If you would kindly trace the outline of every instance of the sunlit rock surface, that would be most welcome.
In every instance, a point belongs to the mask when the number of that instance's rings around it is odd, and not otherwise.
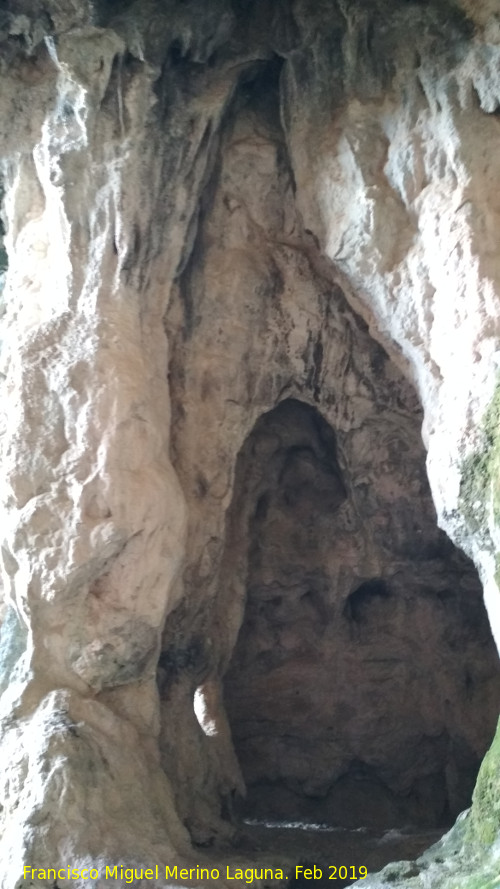
[[[394,410],[405,373],[414,384],[423,409],[430,486],[440,524],[477,563],[495,636],[500,637],[495,576],[498,533],[498,411],[494,397],[499,349],[497,231],[499,26],[495,4],[292,2],[69,2],[14,0],[0,15],[0,136],[2,223],[2,439],[1,467],[3,610],[2,639],[2,878],[5,889],[19,885],[24,863],[41,867],[111,860],[138,862],[188,860],[190,840],[204,844],[229,837],[233,797],[244,789],[222,700],[222,686],[245,611],[245,562],[232,568],[227,543],[240,527],[229,522],[238,455],[261,416],[289,398],[317,407],[343,448],[353,446],[360,475],[370,439],[362,425],[389,388],[377,441],[382,453],[396,440],[418,448],[418,401],[407,386],[404,407]],[[357,479],[372,530],[346,545],[344,557],[360,583],[382,576],[402,609],[411,600],[390,579],[390,562],[371,541],[381,499],[394,517],[401,498],[419,497],[425,488],[420,454],[413,464],[375,470],[373,484]],[[494,756],[479,783],[467,840],[491,847],[499,827]],[[322,493],[328,509],[338,510],[351,469]],[[477,602],[468,566],[454,590],[458,602]],[[480,646],[481,635],[464,640],[464,621],[457,659]],[[289,470],[309,488],[310,460]],[[197,688],[204,703],[203,732],[192,707]],[[426,493],[422,507],[426,528],[432,511]],[[344,599],[358,587],[337,585]],[[481,756],[480,736],[467,742]],[[482,832],[485,809],[494,815]]]

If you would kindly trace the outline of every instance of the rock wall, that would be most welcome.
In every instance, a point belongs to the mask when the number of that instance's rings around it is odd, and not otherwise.
[[[187,497],[190,519],[184,578],[184,641],[199,610],[199,644],[189,686],[185,675],[163,683],[165,735],[172,724],[172,684],[185,699],[186,721],[199,734],[191,709],[195,690],[208,679],[217,682],[231,654],[247,600],[247,617],[226,682],[226,701],[240,763],[254,803],[246,809],[263,816],[333,820],[356,826],[370,821],[379,827],[417,821],[435,825],[468,805],[479,762],[492,738],[498,707],[498,669],[474,571],[439,534],[425,476],[420,409],[411,386],[347,305],[330,269],[321,274],[316,249],[296,212],[277,105],[277,71],[274,63],[239,91],[222,135],[219,166],[214,174],[192,256],[166,317],[172,351],[170,374],[173,417],[172,458]],[[374,596],[365,616],[357,611],[357,592],[368,582],[380,582],[388,598]],[[220,795],[240,788],[230,755],[223,758],[231,767]],[[185,816],[192,826],[200,810],[199,788]],[[166,624],[164,663],[172,657],[171,628]],[[182,786],[201,783],[184,770]],[[241,437],[261,414],[244,445]],[[199,446],[199,426],[204,430],[204,447]],[[170,759],[174,746],[164,739]],[[179,806],[189,803],[184,789]]]
[[[221,586],[236,574],[236,565],[247,564],[244,620],[225,680],[226,702],[236,750],[248,789],[245,813],[264,820],[310,821],[377,830],[409,824],[442,825],[468,807],[480,762],[494,734],[499,698],[498,658],[489,629],[477,575],[468,561],[437,529],[425,477],[420,443],[403,411],[402,386],[398,388],[399,424],[396,432],[386,414],[392,400],[379,370],[376,391],[388,398],[336,437],[343,473],[335,460],[332,430],[317,412],[290,398],[259,420],[239,457],[230,527],[241,526],[244,515],[250,527],[226,568]]]
[[[228,563],[223,544],[239,452],[259,417],[288,397],[313,405],[342,377],[350,418],[329,403],[328,421],[339,436],[374,404],[368,383],[354,380],[338,338],[354,343],[363,327],[344,303],[344,295],[399,367],[412,378],[423,405],[429,479],[440,525],[477,563],[496,640],[497,466],[495,388],[498,353],[497,165],[499,24],[493,4],[412,3],[202,2],[59,3],[13,0],[0,16],[2,235],[9,260],[2,309],[2,567],[5,609],[2,630],[2,836],[0,853],[5,888],[17,885],[24,865],[189,859],[189,836],[200,842],[225,833],[232,796],[242,783],[219,693],[243,615],[242,576],[220,588]],[[498,796],[489,788],[496,766],[493,752],[479,786],[471,821],[473,838],[491,841],[498,831]],[[196,689],[204,702],[205,725],[218,725],[218,734],[205,736],[192,711]],[[397,390],[403,380],[371,345]]]

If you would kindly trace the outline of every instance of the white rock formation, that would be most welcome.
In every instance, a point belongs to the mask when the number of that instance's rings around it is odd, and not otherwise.
[[[295,219],[321,247],[324,274],[343,282],[348,298],[415,383],[424,406],[429,478],[441,525],[473,556],[481,573],[494,634],[500,639],[495,561],[498,533],[495,511],[495,437],[484,432],[483,416],[494,395],[499,351],[498,168],[499,24],[494,2],[474,4],[475,29],[449,4],[366,5],[295,2],[251,7],[244,3],[128,3],[117,15],[115,4],[18,0],[0,16],[0,150],[8,267],[2,319],[2,449],[0,486],[4,596],[1,802],[3,824],[0,852],[3,889],[22,885],[23,867],[112,862],[165,863],[190,855],[180,784],[185,761],[160,765],[159,734],[172,756],[199,728],[187,728],[194,689],[212,672],[218,681],[227,664],[243,607],[236,602],[227,628],[225,601],[185,599],[182,572],[188,527],[200,548],[200,576],[215,582],[217,547],[231,495],[236,453],[261,411],[280,399],[280,378],[269,393],[256,393],[247,379],[248,402],[231,403],[231,383],[246,370],[221,361],[214,376],[208,351],[193,372],[201,389],[226,385],[227,462],[206,479],[182,477],[192,454],[174,453],[179,479],[170,460],[169,352],[163,321],[170,302],[170,333],[180,323],[196,325],[198,291],[187,294],[187,315],[179,321],[179,275],[196,253],[197,220],[211,200],[210,185],[221,127],[234,96],[278,55],[285,59],[281,81],[288,196],[284,206],[276,204],[276,227],[290,239],[280,247],[283,265],[292,279],[301,274]],[[265,302],[271,268],[270,257],[260,253],[258,194],[244,210],[232,202],[235,244],[242,235],[258,247],[251,257],[236,255],[227,242],[210,274],[221,294],[220,316],[230,309],[236,267]],[[208,797],[230,791],[240,781],[225,728],[216,754],[203,752],[189,777],[204,782],[199,830],[214,817]],[[182,700],[175,705],[179,740],[157,695],[156,672],[160,650],[180,653],[174,669],[187,672]],[[473,487],[479,502],[463,503],[464,460],[481,453],[488,469]],[[202,484],[219,503],[218,512],[193,511],[194,486]],[[252,133],[260,174],[275,161],[265,140]],[[203,452],[206,420],[201,411],[194,422],[190,450]],[[301,346],[290,324],[290,363],[298,365]],[[274,347],[270,338],[252,360],[265,365]],[[236,349],[245,354],[247,331],[235,328]],[[245,309],[258,329],[258,303]],[[213,626],[215,649],[203,650]],[[213,317],[214,349],[220,319]],[[294,304],[289,316],[308,310]]]
[[[493,630],[499,643],[500,604],[492,576],[491,542],[465,531],[460,503],[460,485],[463,460],[480,446],[484,413],[492,398],[497,380],[499,339],[498,292],[500,269],[496,240],[499,222],[495,185],[499,175],[497,109],[500,103],[499,45],[484,43],[479,32],[469,44],[433,56],[422,47],[428,37],[414,18],[415,53],[400,54],[392,89],[383,96],[376,81],[369,96],[355,95],[327,120],[318,120],[318,114],[296,114],[287,131],[303,223],[317,234],[324,252],[348,278],[353,302],[371,321],[371,332],[389,348],[392,341],[400,347],[400,359],[412,376],[424,406],[423,438],[428,450],[428,474],[441,526],[470,551],[481,570]],[[353,43],[358,39],[364,22],[350,21]],[[498,533],[492,525],[490,535],[496,541]],[[295,85],[295,100],[300,94],[300,85]]]

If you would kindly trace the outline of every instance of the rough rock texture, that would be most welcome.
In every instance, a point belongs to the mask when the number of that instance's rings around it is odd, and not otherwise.
[[[22,623],[29,626],[24,655],[2,701],[8,728],[13,714],[28,734],[38,736],[41,791],[28,793],[20,808],[18,790],[35,752],[16,742],[18,767],[5,775],[2,803],[6,824],[52,821],[53,801],[47,777],[59,762],[76,799],[64,815],[64,841],[35,829],[2,833],[6,885],[16,885],[25,863],[45,866],[93,860],[98,848],[87,839],[85,796],[92,796],[93,826],[102,858],[151,861],[154,836],[164,861],[189,848],[187,835],[177,819],[159,759],[156,672],[163,621],[175,602],[171,584],[182,562],[185,528],[184,499],[168,458],[169,423],[166,343],[161,321],[169,291],[164,285],[177,266],[207,158],[196,164],[196,123],[200,140],[212,111],[209,101],[191,124],[192,154],[174,133],[184,131],[186,108],[166,106],[167,75],[126,54],[124,41],[114,32],[71,20],[65,33],[14,64],[2,88],[5,203],[9,273],[5,293],[5,362],[2,484],[4,541],[2,547],[6,600],[15,602]],[[53,690],[68,689],[77,697],[74,709],[100,707],[101,717],[92,719],[92,761],[81,759],[72,722],[83,723]],[[121,748],[114,795],[106,790],[110,746]],[[156,242],[151,220],[173,230],[166,250]],[[174,130],[169,150],[161,150],[159,119]],[[4,730],[2,759],[9,762],[13,736]],[[149,781],[159,798],[140,810]],[[8,620],[3,648],[12,651],[13,620]],[[51,738],[51,724],[60,724],[62,750]],[[212,98],[215,116],[224,105],[224,90]],[[35,725],[49,727],[39,738]],[[95,785],[88,786],[89,771],[95,774]],[[9,125],[14,113],[18,130]]]
[[[494,394],[499,347],[498,181],[499,23],[494,2],[433,3],[255,2],[75,2],[12,0],[0,13],[0,134],[2,226],[9,261],[2,306],[2,568],[6,611],[2,627],[2,837],[0,851],[5,889],[18,885],[24,863],[42,866],[103,860],[170,861],[189,854],[189,836],[202,843],[225,833],[233,794],[242,784],[221,699],[221,688],[243,615],[243,569],[221,588],[228,565],[224,544],[239,451],[261,415],[289,397],[312,405],[324,398],[326,418],[339,442],[374,405],[374,394],[354,377],[336,338],[357,335],[345,309],[343,322],[328,307],[342,305],[341,290],[394,361],[412,378],[423,407],[429,478],[439,522],[477,563],[496,640],[500,638],[495,556],[498,545],[498,416]],[[466,842],[491,844],[499,830],[494,750],[479,780]],[[364,552],[359,580],[384,577],[375,552]],[[327,399],[335,375],[344,381],[346,415]],[[380,449],[403,434],[398,413]],[[386,491],[363,495],[398,500],[393,481]],[[199,712],[204,734],[192,710],[196,689]],[[56,818],[54,801],[62,792],[65,802]]]
[[[369,822],[381,827],[415,821],[438,823],[467,806],[479,761],[492,738],[498,707],[498,667],[475,573],[438,532],[425,476],[420,411],[411,387],[347,306],[338,286],[315,270],[316,253],[295,212],[275,100],[276,73],[274,67],[238,95],[222,139],[219,168],[214,175],[192,257],[166,318],[172,349],[170,376],[173,410],[172,455],[189,504],[190,521],[184,580],[184,598],[206,611],[212,601],[222,617],[209,633],[199,634],[190,689],[183,670],[174,699],[184,696],[191,731],[195,729],[191,703],[197,686],[210,672],[215,680],[232,648],[246,597],[248,618],[225,687],[238,756],[247,784],[254,785],[252,814],[332,820],[355,826]],[[249,428],[256,414],[279,402],[279,407],[260,418],[242,450],[240,430]],[[172,724],[172,690],[164,684],[166,737]],[[222,795],[240,786],[229,757],[224,757],[230,769]],[[162,668],[174,656],[167,623]],[[238,452],[233,504],[226,509]],[[191,807],[200,811],[200,781]],[[204,430],[205,445],[199,449],[199,426]],[[307,401],[323,410],[330,426]],[[197,815],[186,811],[191,826]],[[184,790],[180,806],[189,804]]]
[[[498,663],[475,570],[436,527],[429,491],[422,473],[423,459],[412,412],[405,416],[405,386],[384,375],[388,362],[382,361],[375,378],[377,398],[370,413],[357,415],[353,429],[346,422],[338,440],[338,464],[332,430],[315,410],[289,399],[259,420],[239,457],[228,536],[232,554],[222,580],[223,586],[247,560],[245,618],[225,681],[226,703],[237,753],[248,788],[247,813],[286,820],[304,818],[346,826],[397,827],[408,823],[441,824],[468,806],[479,763],[493,735],[499,700]],[[351,354],[381,358],[380,349],[367,343],[355,343]],[[393,427],[387,414],[398,407],[398,427]],[[242,545],[231,547],[235,527]],[[350,369],[354,377],[358,360],[354,356]],[[242,527],[245,519],[250,523],[246,537]]]

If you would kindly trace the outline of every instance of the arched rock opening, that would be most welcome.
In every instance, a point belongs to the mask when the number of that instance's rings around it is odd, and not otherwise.
[[[479,765],[494,732],[499,689],[497,660],[475,567],[438,528],[424,469],[424,452],[408,454],[404,428],[388,442],[367,424],[362,453],[348,434],[336,434],[316,408],[290,398],[260,417],[240,451],[228,524],[224,580],[247,564],[245,615],[225,681],[225,700],[237,755],[249,792],[242,811],[252,817],[328,822],[348,827],[392,827],[410,823],[429,827],[447,824],[469,803]],[[406,490],[401,489],[401,472],[406,460],[408,475]]]
[[[191,253],[164,318],[170,346],[171,458],[187,502],[188,526],[185,565],[176,590],[177,610],[169,616],[163,636],[160,678],[162,763],[176,790],[176,805],[194,841],[204,845],[227,833],[229,808],[242,783],[220,697],[222,679],[235,748],[248,790],[246,814],[358,825],[444,824],[469,802],[476,770],[492,736],[500,697],[496,655],[483,606],[481,587],[473,567],[438,528],[427,478],[421,432],[423,413],[414,389],[394,361],[370,334],[369,326],[348,305],[336,270],[322,254],[296,207],[296,186],[279,117],[278,96],[257,96],[248,89],[238,94],[222,129],[219,152],[202,205]],[[198,723],[192,706],[196,690],[207,687],[221,729],[213,734],[211,712]]]

